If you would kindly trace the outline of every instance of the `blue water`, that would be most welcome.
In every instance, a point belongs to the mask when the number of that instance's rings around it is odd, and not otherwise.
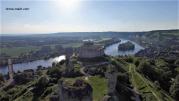
[[[51,58],[47,60],[38,60],[30,62],[24,63],[13,64],[13,68],[14,72],[21,71],[28,69],[35,69],[33,70],[37,69],[37,66],[41,65],[43,67],[49,67],[50,66],[51,67],[53,62],[56,62],[54,63],[60,62],[60,61],[65,59],[65,55],[63,55],[53,58]],[[0,67],[0,73],[5,74],[9,73],[8,72],[8,67],[6,66],[2,66],[4,67]]]
[[[145,48],[143,48],[143,47],[132,41],[125,39],[121,39],[120,38],[121,42],[116,43],[107,47],[106,47],[104,51],[106,55],[113,56],[118,56],[133,55],[137,53],[137,52]],[[119,51],[118,49],[118,45],[126,42],[128,41],[132,42],[135,46],[135,49],[134,50],[126,51]]]
[[[51,67],[53,62],[58,62],[65,59],[65,55],[61,55],[63,56],[54,57],[56,58],[51,58],[47,60],[38,60],[30,62],[24,63],[13,64],[13,66],[14,72],[21,71],[23,71],[27,69],[35,69],[33,70],[37,69],[37,66],[41,65],[43,67],[49,67],[49,66]],[[121,39],[121,42],[117,43],[114,44],[107,47],[106,47],[104,51],[106,55],[113,56],[120,56],[129,55],[133,55],[144,48],[139,45],[136,43],[131,41],[135,46],[135,49],[134,50],[126,51],[118,51],[118,45],[122,43],[124,43],[128,41],[130,41],[130,40]],[[0,73],[5,74],[9,73],[8,72],[8,70],[7,66],[2,66],[4,67],[0,67]]]

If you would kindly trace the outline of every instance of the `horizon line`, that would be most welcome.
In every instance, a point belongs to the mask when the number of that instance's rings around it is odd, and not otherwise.
[[[50,34],[65,33],[99,33],[106,32],[110,32],[119,33],[117,32],[123,33],[121,32],[126,33],[133,33],[140,32],[138,33],[143,32],[157,31],[161,31],[174,30],[179,30],[179,28],[177,29],[161,29],[157,30],[159,29],[153,30],[139,31],[68,31],[70,32],[64,31],[59,32],[61,31],[57,32],[53,32],[45,33],[1,33],[0,36],[3,36],[1,35],[5,36],[8,35],[6,36],[10,35],[14,36],[15,35],[20,35],[18,36],[25,35],[45,35]]]

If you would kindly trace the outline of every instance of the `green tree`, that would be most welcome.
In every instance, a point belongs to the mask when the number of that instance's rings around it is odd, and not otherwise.
[[[4,80],[4,79],[2,74],[0,72],[0,83],[5,81]]]
[[[145,61],[141,63],[140,63],[138,67],[138,71],[142,73],[146,76],[150,78],[150,79],[154,81],[155,80],[157,80],[158,74],[154,67],[147,62]]]
[[[116,81],[122,84],[126,84],[129,83],[129,77],[127,73],[119,73],[117,79],[119,81]]]
[[[133,63],[133,59],[134,61],[133,57],[129,56],[131,57],[127,57],[126,60],[126,62]]]
[[[41,87],[43,88],[47,86],[49,81],[47,77],[46,76],[42,76],[38,81],[36,84],[36,86]]]
[[[136,60],[134,64],[135,64],[136,67],[138,67],[140,63],[139,60]]]
[[[49,79],[45,76],[43,76],[39,78],[35,85],[34,90],[33,88],[34,98],[35,98],[40,96],[44,91],[47,87],[48,83],[49,85]]]
[[[47,72],[47,74],[51,76],[52,77],[58,78],[61,77],[61,72],[59,67],[54,67],[50,68]]]
[[[177,75],[174,81],[173,85],[171,85],[170,90],[170,92],[173,97],[176,101],[179,101],[179,75]]]

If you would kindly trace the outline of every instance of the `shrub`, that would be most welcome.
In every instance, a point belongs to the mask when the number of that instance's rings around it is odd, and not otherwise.
[[[48,69],[47,74],[54,78],[58,78],[61,77],[61,73],[60,68],[56,67],[51,67],[53,68],[49,68],[49,71]]]
[[[138,67],[140,63],[139,60],[136,60],[134,64],[135,64],[136,67]]]
[[[154,67],[149,64],[149,63],[145,61],[145,62],[140,63],[138,67],[138,71],[142,73],[146,76],[150,78],[150,79],[154,81],[154,80],[158,79],[156,78],[158,75],[158,74]]]
[[[126,62],[133,63],[133,57],[127,57],[126,60]]]
[[[171,84],[170,91],[171,95],[173,96],[176,101],[179,101],[179,75],[177,75],[173,84],[172,86]]]
[[[0,83],[5,81],[4,80],[4,79],[2,74],[0,72]]]

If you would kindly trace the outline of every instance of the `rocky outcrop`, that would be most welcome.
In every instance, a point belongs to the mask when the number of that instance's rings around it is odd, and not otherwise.
[[[105,95],[102,100],[103,101],[113,101],[112,97],[108,95]]]

